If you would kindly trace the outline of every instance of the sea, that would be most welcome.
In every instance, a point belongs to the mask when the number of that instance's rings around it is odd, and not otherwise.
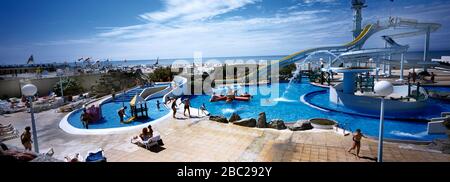
[[[244,62],[243,63],[250,61],[258,62],[262,60],[265,61],[278,60],[288,55],[276,55],[272,56],[251,56],[229,57],[218,57],[202,58],[202,63],[206,63],[210,61],[213,61],[217,63]],[[124,67],[131,67],[141,65],[153,65],[158,61],[155,59],[148,59],[146,60],[112,60],[108,63],[115,67],[119,66]],[[195,62],[199,64],[198,59],[190,58],[179,58],[175,59],[159,59],[157,64],[165,66],[171,65],[174,63],[186,63],[191,64]],[[432,59],[438,59],[442,56],[450,56],[450,49],[445,51],[430,51],[429,56]],[[405,56],[407,60],[422,60],[424,55],[423,56],[423,52],[417,51],[419,52],[408,52]],[[73,62],[63,63],[51,62],[45,61],[47,62],[40,63],[36,60],[35,64],[45,64],[64,65],[73,66],[82,64],[79,62]],[[14,65],[7,65],[10,66],[23,66],[27,64],[16,64]],[[393,59],[399,59],[400,55],[395,55],[397,56],[393,56]],[[5,64],[0,66],[6,66]]]

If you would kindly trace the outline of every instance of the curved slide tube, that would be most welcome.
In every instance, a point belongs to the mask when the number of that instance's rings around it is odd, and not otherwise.
[[[396,43],[392,38],[400,38],[419,35],[422,34],[427,33],[427,31],[434,32],[442,26],[436,23],[420,23],[415,20],[411,20],[403,19],[398,17],[396,18],[390,18],[388,22],[383,25],[379,22],[375,24],[370,24],[366,25],[359,35],[352,41],[346,44],[339,46],[322,47],[303,50],[287,56],[266,66],[259,68],[259,72],[269,72],[271,65],[275,64],[279,64],[280,69],[281,68],[289,65],[305,58],[310,54],[319,51],[328,51],[343,54],[348,53],[346,54],[356,56],[359,54],[378,54],[376,55],[384,54],[404,52],[408,49],[408,46],[403,46]],[[381,48],[368,50],[352,51],[353,50],[359,50],[371,36],[378,32],[385,30],[390,28],[411,29],[412,31],[408,32],[404,32],[399,34],[395,34],[387,36],[383,36],[383,39],[385,39],[391,47],[387,48]],[[250,78],[255,77],[256,71],[248,75]]]

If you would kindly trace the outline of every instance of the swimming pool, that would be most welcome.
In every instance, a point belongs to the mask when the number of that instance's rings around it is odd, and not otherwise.
[[[117,112],[122,106],[122,102],[118,101],[114,102],[114,101],[107,102],[101,105],[103,119],[95,123],[89,124],[89,129],[99,129],[118,128],[138,125],[151,122],[168,114],[170,110],[166,109],[161,103],[161,109],[157,110],[156,103],[158,99],[163,104],[162,98],[156,98],[147,101],[149,119],[138,120],[127,124],[121,123]],[[84,128],[80,120],[80,117],[83,110],[79,110],[72,113],[68,118],[69,124],[76,128],[83,129]],[[126,112],[127,117],[123,119],[126,120],[131,116],[129,102],[128,100],[125,104],[128,108]]]
[[[375,118],[354,115],[331,111],[327,112],[308,106],[300,101],[301,96],[311,92],[323,90],[326,91],[327,89],[314,86],[305,81],[304,82],[292,84],[284,83],[278,83],[269,85],[251,86],[242,87],[241,93],[243,92],[256,93],[250,102],[240,102],[236,101],[228,104],[224,102],[209,102],[210,96],[208,95],[191,96],[191,103],[192,107],[198,108],[204,103],[211,114],[216,115],[223,115],[229,118],[232,113],[236,112],[243,118],[257,118],[260,112],[265,112],[268,121],[275,119],[281,119],[287,122],[295,122],[299,120],[315,118],[326,118],[334,120],[345,126],[345,129],[353,131],[359,128],[367,135],[373,137],[378,137],[379,119]],[[448,136],[443,134],[435,135],[431,135],[427,134],[427,123],[423,122],[417,122],[385,119],[385,137],[389,139],[423,141],[429,141],[436,138],[444,138]],[[278,89],[278,96],[271,99],[271,95],[266,95],[264,90],[269,90],[273,88]],[[261,102],[269,104],[275,104],[272,106],[262,106]],[[434,115],[439,115],[440,113],[435,112],[427,114]],[[450,105],[443,105],[449,109]],[[323,97],[329,98],[324,95]]]

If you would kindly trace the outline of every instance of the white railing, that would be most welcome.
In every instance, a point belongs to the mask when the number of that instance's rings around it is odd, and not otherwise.
[[[183,95],[181,94],[186,93],[184,89],[186,89],[185,84],[187,83],[187,79],[183,77],[179,76],[175,76],[174,81],[173,80],[171,87],[170,85],[171,90],[166,94],[163,97],[163,102],[166,103],[167,103],[168,99],[171,97],[175,96],[174,92],[179,93],[181,93],[176,95]]]

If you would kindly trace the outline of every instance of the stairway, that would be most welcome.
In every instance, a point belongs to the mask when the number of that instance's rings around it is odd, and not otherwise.
[[[116,94],[120,94],[122,95],[116,96],[116,101],[120,101],[125,100],[127,102],[132,100],[132,98],[136,95],[138,95],[145,89],[147,88],[142,88],[139,87],[126,91],[124,95],[123,94],[119,93]]]

